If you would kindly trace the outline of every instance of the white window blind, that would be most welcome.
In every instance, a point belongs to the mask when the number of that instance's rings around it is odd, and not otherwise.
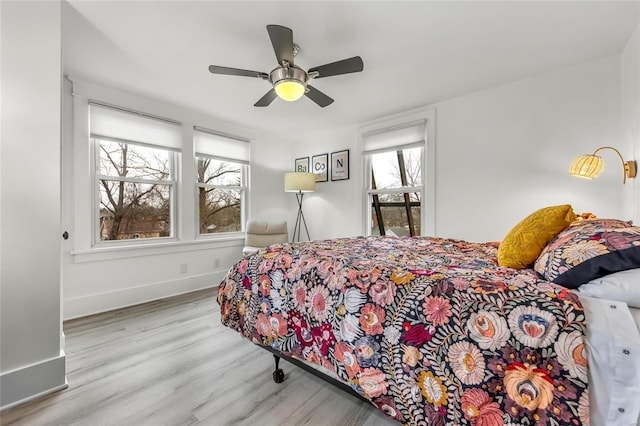
[[[89,102],[90,129],[91,137],[109,139],[124,142],[132,142],[153,145],[179,151],[182,146],[182,138],[181,123],[176,121],[133,111],[126,110],[93,102]]]
[[[363,145],[363,154],[371,154],[399,148],[409,148],[419,146],[424,146],[425,139],[426,123],[425,119],[411,122],[387,128],[367,132],[362,135]]]
[[[250,144],[248,140],[233,136],[205,129],[198,127],[194,127],[194,140],[196,156],[207,156],[225,160],[229,160],[245,164],[249,164],[250,158]]]

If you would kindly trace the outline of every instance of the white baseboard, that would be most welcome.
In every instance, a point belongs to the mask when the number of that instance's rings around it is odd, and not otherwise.
[[[0,374],[0,411],[2,411],[44,396],[51,393],[67,388],[65,364],[65,356],[62,352],[61,355],[44,361],[4,373]]]
[[[227,271],[220,270],[205,274],[191,276],[186,278],[158,282],[107,292],[63,300],[63,316],[64,320],[72,319],[134,305],[215,286],[220,283]]]

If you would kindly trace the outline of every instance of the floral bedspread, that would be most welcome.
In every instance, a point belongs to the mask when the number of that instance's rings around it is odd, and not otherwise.
[[[495,245],[433,238],[359,237],[272,246],[242,260],[232,267],[220,286],[218,296],[223,322],[257,344],[270,346],[288,355],[320,365],[333,372],[389,416],[407,424],[452,425],[568,425],[588,424],[587,362],[584,342],[585,318],[578,297],[570,290],[539,279],[532,270],[514,270],[497,266]]]

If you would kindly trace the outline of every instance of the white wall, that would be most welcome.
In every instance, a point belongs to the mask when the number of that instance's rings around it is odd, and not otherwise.
[[[218,285],[231,265],[240,258],[244,239],[242,235],[220,239],[201,238],[194,235],[195,211],[193,207],[195,194],[188,180],[193,173],[185,171],[191,160],[189,155],[183,155],[183,178],[178,213],[181,218],[181,237],[179,241],[161,246],[153,246],[111,249],[91,248],[90,219],[92,213],[90,192],[85,188],[91,181],[88,161],[81,161],[86,156],[86,137],[76,135],[69,138],[75,149],[65,149],[64,185],[70,192],[65,198],[70,218],[65,226],[71,236],[63,245],[64,319],[73,318]],[[292,208],[283,191],[283,178],[287,158],[280,153],[287,148],[278,139],[266,134],[257,135],[249,128],[207,117],[129,93],[76,79],[75,90],[80,92],[87,90],[93,94],[89,97],[117,105],[176,119],[182,122],[186,133],[183,149],[186,154],[193,150],[189,129],[196,125],[251,139],[250,197],[248,209],[250,219],[281,220]],[[66,122],[66,128],[73,127],[73,122]],[[77,108],[86,108],[81,100]],[[66,93],[67,105],[71,96]],[[181,271],[186,265],[186,272]]]
[[[621,147],[620,94],[620,55],[615,55],[428,106],[436,110],[436,153],[435,164],[436,202],[435,235],[477,241],[501,240],[511,227],[534,210],[549,205],[569,203],[579,212],[589,211],[603,217],[624,217],[622,206],[622,172],[617,158],[610,151],[602,153],[607,167],[597,180],[582,180],[568,175],[568,166],[574,158],[604,145]],[[305,201],[305,213],[314,239],[362,234],[362,160],[357,143],[357,129],[334,129],[303,135],[290,156],[292,164],[294,158],[347,148],[351,149],[351,177],[349,181],[318,184],[318,191]]]
[[[625,160],[634,159],[638,161],[640,157],[640,24],[639,24],[627,44],[621,55],[621,89],[622,111],[622,143],[624,150]],[[633,219],[636,224],[640,224],[640,177],[630,181],[625,189],[625,216]]]
[[[360,159],[357,128],[353,126],[321,131],[310,132],[300,136],[291,153],[288,154],[290,170],[293,171],[295,158],[309,157],[311,166],[311,156],[323,154],[328,154],[330,159],[330,153],[350,149],[350,176],[349,180],[331,181],[330,175],[327,182],[317,182],[316,187],[316,192],[304,195],[303,210],[311,239],[322,239],[361,234],[362,222],[361,218],[362,206],[362,163]],[[293,207],[289,214],[294,224],[297,210],[297,203]],[[302,240],[306,240],[304,227],[302,231],[303,236]],[[290,198],[295,201],[295,194],[289,194]]]
[[[61,344],[60,287],[60,142],[61,123],[60,114],[61,71],[60,6],[58,1],[36,2],[4,2],[0,2],[2,58],[1,65],[1,134],[0,239],[1,243],[0,304],[1,341],[0,346],[0,407],[6,408],[27,399],[65,387],[65,358]]]
[[[258,220],[287,221],[291,236],[296,217],[295,212],[296,205],[295,198],[290,194],[284,192],[284,174],[293,170],[293,160],[290,160],[291,142],[277,136],[265,134],[260,134],[252,144],[251,157],[251,201],[249,219]]]
[[[63,98],[65,111],[63,153],[63,195],[64,227],[71,237],[63,243],[62,265],[64,294],[63,317],[69,319],[218,285],[231,265],[241,257],[244,236],[240,234],[210,238],[196,235],[196,198],[193,157],[193,126],[199,126],[250,139],[254,158],[266,150],[262,146],[267,136],[258,135],[249,127],[223,121],[128,92],[70,76],[72,84],[67,81]],[[124,247],[92,247],[91,218],[94,213],[91,186],[93,181],[89,161],[87,105],[89,99],[181,121],[183,131],[181,167],[182,180],[178,187],[178,204],[176,214],[178,226],[176,239],[162,244],[140,244]],[[258,167],[258,173],[251,171],[252,180],[261,179],[263,172]],[[269,180],[268,173],[264,173],[265,181]]]
[[[568,203],[578,212],[588,211],[602,217],[620,217],[622,213],[622,170],[618,159],[611,151],[602,153],[607,167],[597,180],[585,180],[569,176],[568,169],[573,159],[604,145],[620,146],[619,59],[617,55],[596,60],[437,104],[437,154],[436,227],[438,235],[477,241],[500,240],[513,225],[532,211],[545,206]]]

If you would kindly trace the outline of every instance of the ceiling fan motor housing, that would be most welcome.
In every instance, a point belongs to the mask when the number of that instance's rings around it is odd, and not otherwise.
[[[273,85],[277,96],[286,101],[296,101],[305,94],[308,89],[306,83],[308,79],[308,74],[303,70],[295,66],[287,66],[285,63],[285,66],[274,69],[270,74],[269,78]]]
[[[300,68],[296,66],[291,66],[287,67],[279,67],[273,70],[270,74],[269,79],[274,86],[283,81],[296,81],[305,86],[307,82],[308,78],[306,72]]]

